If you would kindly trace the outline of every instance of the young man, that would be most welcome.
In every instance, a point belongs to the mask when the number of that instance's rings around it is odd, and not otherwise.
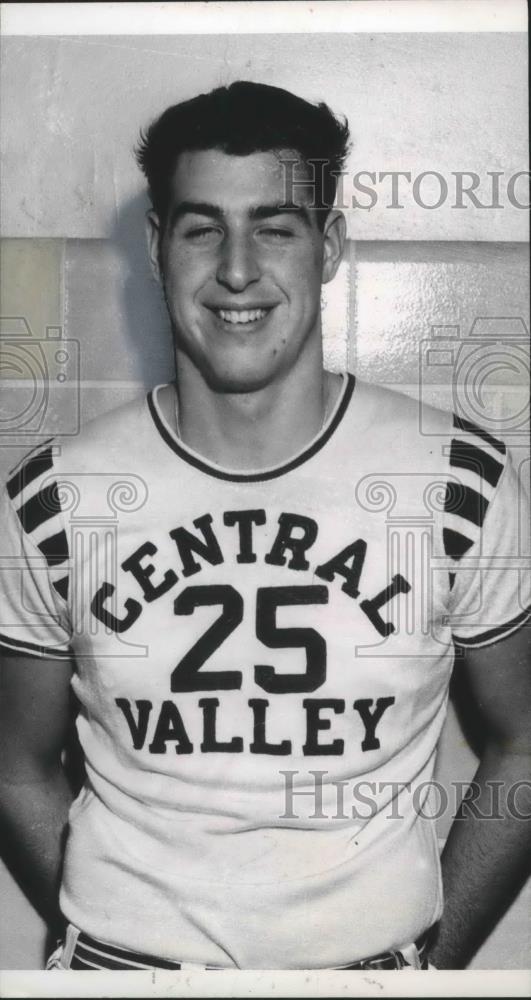
[[[322,370],[320,286],[335,277],[346,233],[342,214],[333,208],[336,177],[346,152],[347,130],[324,105],[314,106],[276,88],[239,82],[168,109],[143,138],[139,154],[154,204],[148,218],[149,255],[164,294],[175,338],[177,381],[87,425],[75,443],[39,447],[11,472],[4,499],[5,534],[2,621],[4,703],[1,792],[5,826],[31,879],[34,897],[52,922],[60,909],[68,928],[59,966],[72,969],[200,966],[226,968],[427,967],[426,933],[440,921],[432,958],[442,968],[462,967],[521,874],[527,836],[508,793],[520,781],[519,814],[530,813],[523,801],[529,761],[529,674],[524,662],[525,615],[519,590],[516,479],[502,442],[449,414],[425,409],[421,436],[416,401]],[[444,858],[444,908],[436,837],[427,799],[456,645],[460,646],[489,738],[477,778],[477,809],[455,824]],[[60,760],[69,720],[69,684],[79,700],[78,730],[88,778],[73,806]],[[480,821],[490,799],[489,780],[498,782],[500,821]],[[390,530],[392,505],[406,518],[408,531]],[[120,505],[118,487],[126,481],[137,491]],[[120,511],[116,528],[109,530],[109,508]]]

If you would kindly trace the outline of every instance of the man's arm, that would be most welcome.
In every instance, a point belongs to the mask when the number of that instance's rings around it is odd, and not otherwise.
[[[444,895],[444,910],[430,959],[440,969],[464,968],[496,921],[500,917],[513,893],[522,882],[529,868],[529,840],[531,829],[531,693],[530,640],[531,627],[527,626],[492,646],[466,650],[465,660],[458,660],[457,669],[466,669],[471,689],[485,728],[485,748],[474,780],[480,791],[472,807],[463,806],[451,829],[442,858]],[[476,812],[492,817],[482,819]],[[501,782],[498,788],[492,782]]]
[[[54,932],[61,929],[58,897],[68,813],[73,796],[62,765],[62,752],[66,742],[70,719],[70,692],[71,663],[67,660],[46,659],[10,653],[0,650],[0,830],[8,861],[33,904]]]

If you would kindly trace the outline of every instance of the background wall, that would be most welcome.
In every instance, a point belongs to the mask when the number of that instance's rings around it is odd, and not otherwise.
[[[2,200],[2,226],[12,236],[87,238],[112,237],[127,224],[143,185],[131,154],[139,129],[169,104],[241,77],[289,88],[310,100],[323,99],[350,119],[354,142],[348,171],[437,171],[448,180],[450,197],[436,210],[423,209],[408,198],[406,209],[387,209],[383,199],[371,211],[349,212],[350,233],[358,239],[444,239],[527,240],[527,215],[502,196],[509,177],[527,167],[526,35],[517,33],[449,34],[342,34],[261,35],[6,38],[3,59],[2,121],[7,144]],[[500,172],[501,208],[488,210],[454,209],[452,172],[473,170],[483,175],[477,196],[487,204],[490,181],[485,171]],[[525,180],[515,185],[516,200],[525,201]],[[430,202],[427,181],[423,201]]]
[[[147,203],[131,152],[140,128],[168,104],[240,77],[275,83],[312,99],[322,99],[349,117],[355,142],[348,171],[437,171],[450,185],[446,202],[434,210],[416,205],[406,184],[403,209],[390,208],[389,188],[384,188],[372,210],[347,210],[350,239],[340,273],[324,294],[325,348],[329,367],[354,369],[366,380],[382,382],[440,405],[472,407],[471,417],[505,436],[524,477],[528,456],[521,430],[527,414],[526,338],[529,325],[527,215],[507,199],[507,179],[527,167],[525,36],[487,33],[480,35],[390,35],[4,38],[2,58],[2,124],[5,154],[2,201],[0,475],[43,437],[74,434],[85,421],[173,377],[170,334],[158,290],[150,276],[144,252],[143,217]],[[0,967],[27,969],[43,964],[44,927],[5,870],[0,870],[0,890],[7,901],[0,914]],[[526,887],[474,960],[474,968],[522,968],[527,966],[531,936],[531,890]],[[477,761],[452,708],[442,740],[437,773],[440,781],[469,780]],[[453,175],[470,170],[481,176],[481,202],[489,203],[489,171],[500,174],[500,208],[454,207]],[[481,373],[481,394],[469,399],[456,387],[456,372]],[[453,351],[453,362],[434,368],[427,364],[427,348],[432,341]],[[436,200],[438,181],[425,187],[424,201]],[[447,813],[438,824],[442,841],[452,818]]]

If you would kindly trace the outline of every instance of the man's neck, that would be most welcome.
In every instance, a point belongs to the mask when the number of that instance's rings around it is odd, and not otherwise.
[[[299,371],[262,389],[248,393],[221,393],[211,390],[200,377],[191,376],[189,371],[177,379],[177,391],[169,386],[160,401],[167,420],[184,443],[206,459],[219,466],[236,470],[268,468],[285,462],[302,450],[320,431],[333,409],[341,388],[341,377],[325,371],[320,365],[302,378]]]

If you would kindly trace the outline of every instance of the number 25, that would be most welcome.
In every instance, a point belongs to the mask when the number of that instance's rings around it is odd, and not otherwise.
[[[263,644],[271,649],[304,648],[306,652],[306,669],[304,673],[277,673],[273,666],[260,664],[254,666],[255,682],[269,693],[297,693],[314,691],[325,682],[326,674],[326,641],[315,629],[303,627],[279,627],[276,622],[277,607],[328,604],[328,588],[322,585],[259,588],[257,592],[256,613],[256,636]],[[189,586],[175,599],[174,608],[176,615],[191,615],[197,607],[221,605],[221,614],[201,636],[176,666],[171,675],[171,692],[241,689],[242,673],[236,670],[208,671],[199,669],[242,621],[244,604],[240,594],[232,585]]]

